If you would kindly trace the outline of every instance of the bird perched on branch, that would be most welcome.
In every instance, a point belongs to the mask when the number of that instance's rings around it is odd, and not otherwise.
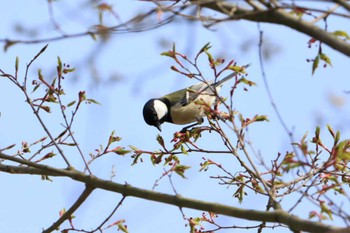
[[[223,84],[235,76],[240,72],[234,72],[221,80],[216,82],[212,81],[199,83],[163,96],[159,98],[155,98],[151,99],[144,105],[143,112],[144,119],[147,124],[154,126],[161,132],[161,124],[165,122],[181,125],[183,125],[195,122],[195,123],[185,127],[183,131],[190,127],[203,123],[203,116],[205,115],[204,104],[198,104],[199,101],[204,101],[207,106],[212,106],[217,100],[217,96]],[[242,71],[250,66],[250,64],[242,67]]]

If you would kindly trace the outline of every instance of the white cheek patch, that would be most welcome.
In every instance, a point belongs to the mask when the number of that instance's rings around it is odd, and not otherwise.
[[[166,104],[159,100],[155,100],[154,103],[154,108],[157,114],[158,119],[162,119],[168,112],[168,108],[167,108]]]

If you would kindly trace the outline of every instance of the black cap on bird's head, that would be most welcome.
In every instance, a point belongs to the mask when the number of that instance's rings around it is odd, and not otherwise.
[[[159,114],[156,109],[155,105],[157,100],[153,99],[151,99],[144,105],[143,112],[144,119],[146,123],[152,126],[155,126],[160,132],[161,130],[161,121],[159,118]]]

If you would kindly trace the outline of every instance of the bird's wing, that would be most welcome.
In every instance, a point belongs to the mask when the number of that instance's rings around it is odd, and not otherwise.
[[[185,106],[192,102],[201,94],[205,93],[210,94],[208,95],[213,94],[212,87],[209,87],[213,84],[212,80],[211,82],[205,83],[200,82],[202,83],[195,84],[187,88],[182,89],[164,96],[163,97],[169,100],[171,106],[178,105]]]
[[[184,106],[185,106],[197,99],[199,95],[203,94],[212,95],[214,94],[213,85],[213,81],[210,81],[207,83],[202,82],[191,86],[187,88],[186,94],[186,98],[185,98],[181,101],[181,105]]]
[[[234,72],[215,83],[214,82],[214,81],[205,82],[201,82],[193,85],[189,87],[169,94],[164,96],[164,98],[168,99],[170,101],[170,105],[172,106],[177,105],[185,106],[197,99],[200,94],[211,95],[215,95],[214,90],[219,90],[223,83],[229,80],[239,74],[239,72]],[[242,66],[242,71],[250,66],[252,64],[247,64],[249,65]]]

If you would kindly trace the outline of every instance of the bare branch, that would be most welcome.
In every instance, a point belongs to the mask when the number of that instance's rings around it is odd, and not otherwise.
[[[345,0],[332,0],[342,6],[349,11],[350,11],[350,4],[346,2],[348,1]]]
[[[0,158],[29,166],[58,176],[69,177],[74,180],[81,182],[91,189],[98,188],[122,194],[124,196],[131,196],[158,202],[177,206],[183,208],[183,207],[199,210],[206,211],[247,220],[267,222],[275,222],[284,224],[294,231],[324,232],[342,229],[337,227],[326,225],[322,223],[302,219],[282,210],[277,210],[268,212],[264,211],[248,210],[216,203],[207,202],[183,197],[176,195],[171,195],[133,187],[127,183],[125,185],[87,175],[79,171],[72,169],[60,169],[45,165],[38,164],[11,156],[4,154],[0,152]]]
[[[72,206],[71,206],[69,210],[64,213],[59,219],[48,228],[42,232],[45,233],[49,233],[59,228],[59,227],[62,223],[70,218],[71,218],[72,214],[83,204],[88,197],[93,191],[95,189],[88,186],[86,186],[83,192]]]
[[[202,7],[206,7],[211,9],[222,13],[227,14],[227,12],[234,12],[229,16],[233,19],[245,19],[250,21],[271,23],[283,25],[289,27],[307,35],[317,40],[319,40],[341,53],[345,55],[350,56],[350,44],[338,38],[334,35],[316,26],[311,23],[293,16],[289,14],[282,9],[272,9],[260,11],[253,11],[238,7],[232,3],[226,2],[220,2],[220,4],[216,1],[208,3],[206,2],[201,4]]]

